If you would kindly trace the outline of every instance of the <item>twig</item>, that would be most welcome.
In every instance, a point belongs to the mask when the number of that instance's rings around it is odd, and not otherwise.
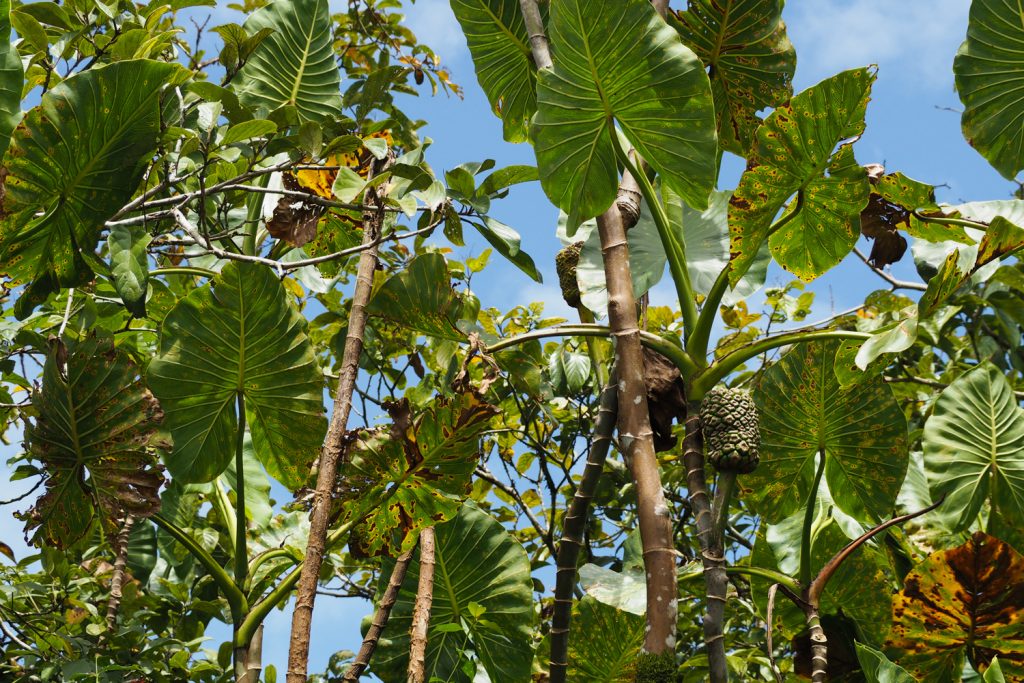
[[[865,265],[886,282],[891,285],[893,291],[900,289],[905,289],[919,291],[926,291],[927,287],[925,284],[898,280],[883,270],[871,264],[868,258],[856,247],[852,251],[863,261]]]
[[[75,290],[75,288],[69,288],[67,298],[66,308],[59,328],[57,334],[57,338],[62,338],[71,315]]]
[[[412,558],[412,549],[398,557],[385,590],[357,655],[346,671],[341,680],[353,682],[357,681],[369,664],[398,596]]]
[[[513,499],[521,509],[541,538],[548,546],[548,548],[553,556],[556,552],[553,543],[547,540],[549,535],[547,527],[537,518],[530,508],[524,501],[516,488],[498,479],[486,466],[481,464],[476,468],[475,475],[490,483],[505,493]]]
[[[425,660],[433,592],[435,561],[435,535],[432,526],[422,530],[420,534],[420,542],[419,581],[413,614],[413,620],[410,636],[410,654],[408,676],[408,683],[426,683]]]

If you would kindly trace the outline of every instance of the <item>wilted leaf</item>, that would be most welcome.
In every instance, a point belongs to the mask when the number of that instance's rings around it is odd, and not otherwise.
[[[474,391],[469,391],[450,398],[440,396],[427,408],[414,417],[406,400],[388,406],[394,423],[390,428],[361,432],[349,451],[351,460],[345,469],[342,498],[346,517],[357,519],[368,512],[360,533],[365,552],[372,554],[406,551],[416,543],[418,531],[454,517],[469,490],[470,478],[479,458],[480,437],[497,410]],[[384,503],[379,502],[381,495],[388,497]],[[401,549],[395,546],[404,539]]]
[[[156,436],[164,413],[139,376],[139,370],[122,351],[115,350],[112,339],[91,336],[79,341],[54,341],[43,369],[41,390],[33,393],[32,402],[38,414],[33,424],[27,425],[25,435],[29,453],[46,469],[46,490],[26,516],[26,533],[35,529],[32,542],[66,548],[84,537],[97,519],[109,533],[115,533],[126,514],[143,518],[156,512],[160,505],[158,490],[164,481],[154,448],[167,448]]]
[[[984,671],[997,655],[1003,675],[1010,681],[1024,681],[1024,558],[1004,542],[977,531],[966,544],[953,549],[934,553],[907,575],[903,589],[894,597],[892,605],[893,624],[886,647],[897,653],[897,662],[924,683],[959,681],[965,655],[977,669]]]
[[[406,269],[392,276],[374,295],[366,309],[370,314],[384,317],[398,324],[434,337],[462,341],[466,336],[457,328],[457,321],[467,317],[473,305],[470,299],[453,291],[445,257],[437,253],[426,253],[415,258]]]

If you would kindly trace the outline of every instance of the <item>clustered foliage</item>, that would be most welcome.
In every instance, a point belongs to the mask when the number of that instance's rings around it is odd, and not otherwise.
[[[34,552],[21,557],[0,542],[0,679],[14,681],[279,681],[279,669],[261,660],[262,625],[274,609],[294,610],[288,680],[533,681],[1024,681],[1024,351],[1024,200],[939,204],[932,186],[855,158],[877,69],[852,68],[794,95],[795,51],[786,34],[782,0],[689,0],[683,8],[646,0],[451,0],[505,141],[533,145],[537,167],[473,160],[435,174],[422,125],[400,109],[401,95],[461,93],[436,55],[404,26],[400,0],[354,0],[337,13],[326,0],[249,0],[228,6],[242,22],[211,25],[211,0],[0,2],[0,132],[0,412],[7,441],[21,443],[10,478],[35,484],[12,501]],[[1009,181],[1024,168],[1024,109],[1011,86],[1024,78],[1020,13],[1000,0],[972,0],[967,39],[953,63],[966,138]],[[536,282],[542,275],[519,234],[490,215],[492,204],[535,181],[560,211],[556,275],[576,321],[545,316],[543,301],[484,308],[469,285],[492,275],[495,254]],[[328,599],[372,602],[360,652],[337,651],[324,672],[308,674],[309,614]],[[815,295],[806,283],[856,256],[883,285],[855,309],[807,326]],[[668,268],[677,306],[650,306],[645,296]],[[737,188],[718,187],[722,153],[746,161]],[[883,268],[906,257],[908,244],[921,280],[900,281]],[[490,245],[481,255],[458,260],[469,227]],[[799,279],[764,288],[770,263]]]

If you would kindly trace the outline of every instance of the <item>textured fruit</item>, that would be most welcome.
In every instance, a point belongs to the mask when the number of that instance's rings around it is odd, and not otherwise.
[[[752,472],[758,464],[760,439],[757,409],[749,393],[744,390],[715,387],[704,397],[700,411],[701,424],[709,461],[717,470],[744,473]]]
[[[567,304],[573,307],[577,307],[581,304],[580,293],[577,278],[577,268],[581,251],[584,243],[580,241],[569,245],[560,250],[556,255],[556,271],[563,297]]]

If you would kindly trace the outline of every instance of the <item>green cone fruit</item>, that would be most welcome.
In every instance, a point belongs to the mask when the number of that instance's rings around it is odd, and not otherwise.
[[[577,307],[581,304],[580,293],[577,278],[577,268],[581,251],[584,243],[580,241],[569,245],[560,250],[556,255],[556,271],[564,300],[569,306]]]
[[[760,434],[757,409],[748,391],[716,387],[704,397],[700,411],[701,424],[709,461],[720,472],[730,471],[742,474],[754,471],[759,461]]]

